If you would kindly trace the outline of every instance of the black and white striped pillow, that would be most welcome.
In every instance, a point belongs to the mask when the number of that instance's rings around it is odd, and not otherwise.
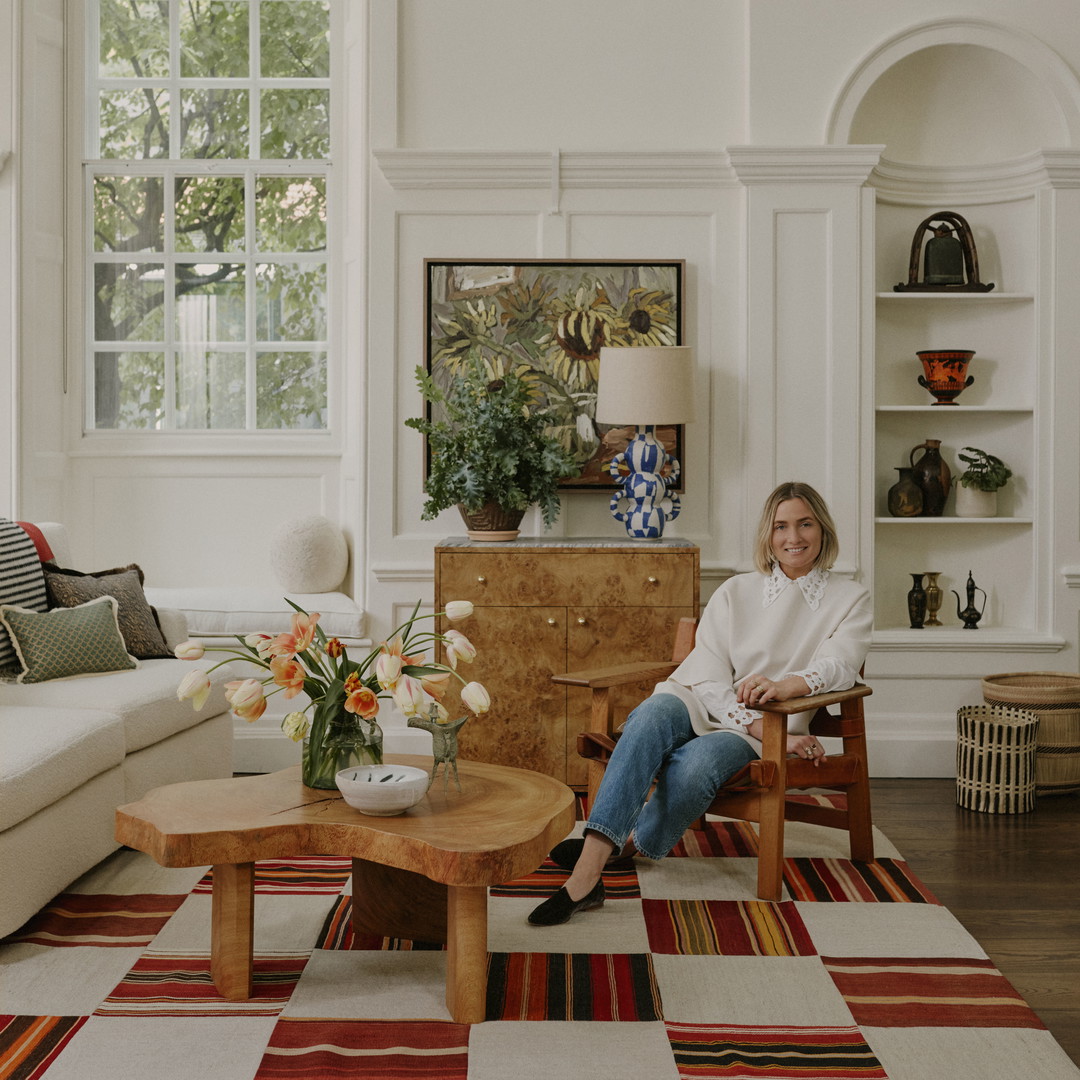
[[[0,604],[8,604],[44,614],[48,609],[45,581],[40,560],[33,540],[17,523],[5,518],[0,518]],[[19,669],[19,660],[6,629],[0,623],[0,673],[9,668]]]

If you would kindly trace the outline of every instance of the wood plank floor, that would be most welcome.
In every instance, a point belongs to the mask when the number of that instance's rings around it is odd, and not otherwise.
[[[1046,1025],[1071,1059],[1080,1066],[1080,795],[1040,797],[1033,812],[1019,815],[984,814],[961,809],[955,802],[955,782],[950,779],[881,779],[872,780],[873,820],[901,852],[918,877],[961,922]]]

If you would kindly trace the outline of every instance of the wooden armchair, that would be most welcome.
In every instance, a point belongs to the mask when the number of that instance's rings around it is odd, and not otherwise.
[[[872,690],[859,683],[851,689],[772,703],[764,714],[762,757],[743,768],[717,793],[707,812],[715,815],[759,823],[758,896],[764,900],[781,900],[785,820],[800,820],[848,831],[851,859],[869,861],[874,858],[863,700]],[[642,662],[551,676],[556,683],[587,688],[591,691],[590,729],[578,735],[578,753],[589,762],[589,801],[591,805],[617,737],[612,725],[612,689],[645,679],[661,681],[669,676],[692,648],[697,624],[693,619],[681,619],[671,660],[654,663]],[[809,729],[815,737],[842,739],[842,753],[831,753],[818,765],[786,755],[787,716],[816,709]],[[822,806],[788,796],[790,790],[821,789],[846,793],[846,807]],[[827,710],[839,704],[839,715]]]

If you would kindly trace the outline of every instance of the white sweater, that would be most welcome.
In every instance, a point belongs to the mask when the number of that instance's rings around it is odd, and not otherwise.
[[[872,605],[869,593],[862,585],[816,570],[797,580],[787,579],[778,568],[772,577],[755,572],[735,576],[722,584],[709,601],[699,621],[694,649],[666,682],[658,684],[653,693],[673,693],[687,704],[695,731],[701,735],[718,730],[735,730],[755,746],[760,746],[735,719],[761,716],[744,708],[736,699],[736,686],[753,672],[776,681],[792,674],[803,676],[815,693],[849,688],[855,683],[869,647],[872,625]],[[806,733],[812,711],[789,717],[789,732]]]

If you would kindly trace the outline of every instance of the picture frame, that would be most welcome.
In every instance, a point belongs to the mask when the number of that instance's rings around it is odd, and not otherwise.
[[[636,429],[597,424],[594,419],[600,347],[605,346],[665,346],[682,344],[685,260],[515,260],[425,258],[425,370],[446,390],[465,361],[479,354],[494,380],[513,367],[534,385],[538,404],[551,412],[554,433],[580,464],[582,474],[560,481],[560,489],[611,493],[620,486],[607,470],[611,459],[623,451]],[[682,474],[671,490],[681,491],[685,472],[682,425],[657,426],[656,434],[668,453],[682,462]],[[438,409],[428,402],[428,419],[439,420]],[[425,452],[425,477],[429,459]]]

